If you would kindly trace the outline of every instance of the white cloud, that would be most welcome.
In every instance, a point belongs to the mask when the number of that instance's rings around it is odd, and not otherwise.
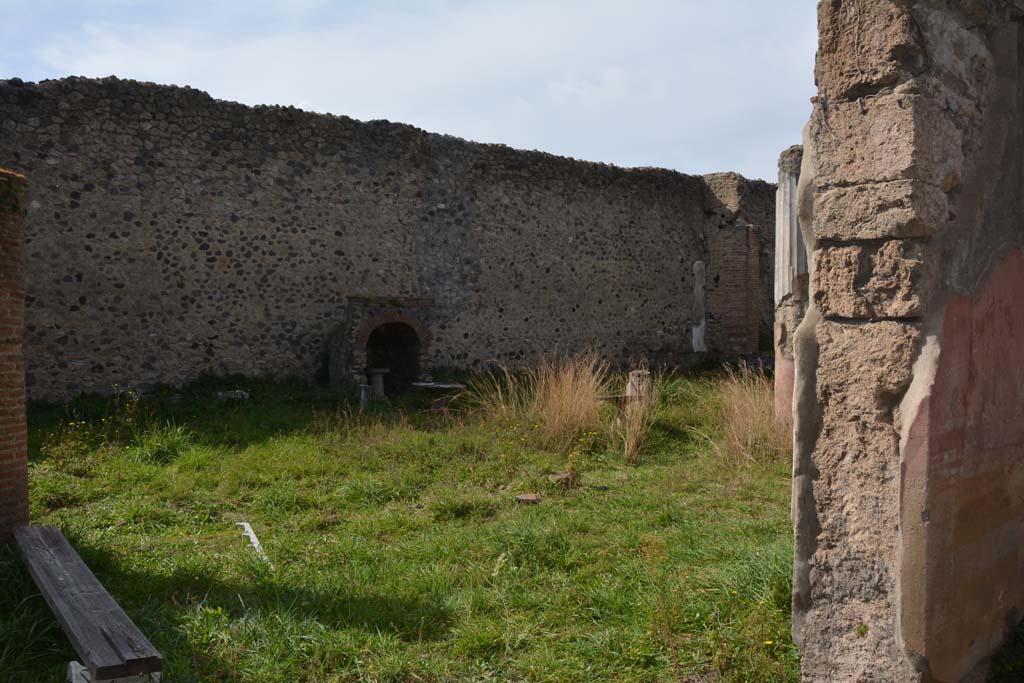
[[[94,76],[111,75],[198,87],[217,97],[253,104],[288,104],[365,119],[388,118],[463,137],[625,165],[660,165],[692,173],[734,169],[749,176],[773,179],[777,152],[798,140],[813,89],[814,0],[699,2],[691,0],[580,1],[435,2],[409,7],[376,5],[340,18],[329,14],[325,0],[304,0],[297,9],[289,4],[264,7],[260,25],[232,28],[245,5],[225,6],[209,18],[123,24],[109,19],[87,23],[36,46],[36,57],[53,72]]]

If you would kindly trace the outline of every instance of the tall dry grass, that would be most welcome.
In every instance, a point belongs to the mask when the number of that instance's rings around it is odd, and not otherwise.
[[[633,463],[638,461],[645,443],[654,425],[657,415],[656,411],[659,401],[659,383],[653,382],[649,393],[631,397],[623,403],[619,414],[611,429],[612,442],[622,452],[626,462]]]
[[[620,384],[626,377],[609,372],[609,367],[593,353],[573,357],[545,359],[532,369],[512,372],[505,368],[476,376],[471,380],[463,398],[473,412],[487,419],[517,425],[544,447],[569,451],[582,436],[594,433],[607,435],[609,447],[622,453],[627,462],[636,463],[641,456],[658,417],[664,380],[654,380],[649,393],[625,399]],[[773,383],[761,368],[741,364],[727,368],[713,379],[697,380],[705,389],[694,395],[674,398],[695,403],[693,416],[702,427],[691,426],[692,433],[707,440],[717,453],[739,460],[765,460],[788,456],[791,446],[791,434],[777,430],[773,414]],[[609,423],[609,412],[601,410],[602,404],[614,395],[620,397],[617,419]]]
[[[720,395],[719,418],[724,434],[723,438],[725,451],[733,457],[740,459],[763,459],[787,456],[791,448],[791,436],[788,430],[779,429],[775,423],[773,409],[773,382],[761,368],[742,363],[737,366],[729,366],[717,383]]]
[[[501,421],[519,420],[531,413],[534,405],[535,379],[534,373],[527,371],[516,373],[501,365],[498,369],[474,375],[469,381],[466,389],[460,397],[472,411],[486,419]]]
[[[567,358],[545,358],[534,368],[514,373],[505,368],[475,377],[468,386],[465,398],[475,411],[490,419],[523,421],[536,426],[545,445],[554,448],[568,448],[582,433],[599,430],[601,423],[600,409],[603,398],[609,393],[610,375],[608,366],[596,354],[589,353]]]
[[[541,425],[545,441],[552,446],[566,447],[583,433],[589,431],[597,431],[601,425],[600,409],[603,398],[608,394],[610,386],[609,367],[594,354],[589,353],[565,359],[551,359],[543,361],[535,370],[535,412]]]

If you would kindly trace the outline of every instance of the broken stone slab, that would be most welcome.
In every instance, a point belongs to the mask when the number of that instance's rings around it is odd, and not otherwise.
[[[220,402],[242,401],[246,401],[250,399],[250,394],[243,390],[230,390],[226,391],[218,391],[216,394],[216,400]]]
[[[124,677],[98,679],[94,679],[86,668],[80,663],[76,661],[69,662],[67,677],[67,683],[160,683],[163,674],[159,672],[142,674]]]
[[[425,381],[412,382],[411,386],[418,389],[442,391],[461,391],[466,388],[466,384],[454,383],[443,383],[423,380]]]
[[[523,493],[525,494],[520,494],[515,497],[515,501],[520,504],[538,504],[540,501],[540,496],[535,493]]]

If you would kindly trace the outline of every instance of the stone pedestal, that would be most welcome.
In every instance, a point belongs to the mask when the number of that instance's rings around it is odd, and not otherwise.
[[[652,383],[650,371],[645,370],[636,370],[630,372],[626,389],[626,395],[629,400],[649,400],[652,394]]]
[[[706,269],[704,261],[696,261],[693,266],[694,274],[693,322],[691,343],[693,351],[703,353],[707,351],[706,338],[706,330],[707,326],[705,297],[706,293]]]
[[[391,371],[387,368],[372,368],[367,371],[370,379],[371,393],[373,400],[382,400],[386,398],[384,386],[384,376]]]

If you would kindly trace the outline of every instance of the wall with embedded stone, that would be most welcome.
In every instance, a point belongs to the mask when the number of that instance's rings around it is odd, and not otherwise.
[[[1024,33],[1024,3],[998,0],[958,2],[939,0],[830,0],[819,4],[818,94],[804,137],[804,158],[798,188],[799,217],[810,258],[810,308],[795,335],[794,572],[794,636],[801,648],[804,681],[908,681],[953,683],[981,679],[987,659],[1022,615],[1024,594],[1024,366],[1019,353],[1024,334]]]
[[[31,177],[25,246],[27,280],[25,348],[29,396],[58,399],[83,391],[107,391],[116,384],[178,383],[205,372],[318,377],[359,375],[359,329],[372,301],[375,316],[412,316],[430,335],[426,365],[471,368],[488,362],[525,363],[540,354],[594,349],[615,362],[643,353],[654,363],[686,364],[701,356],[692,349],[695,262],[706,263],[707,352],[727,355],[755,351],[758,336],[770,330],[761,294],[769,282],[773,185],[728,174],[702,178],[659,169],[624,169],[426,133],[410,126],[217,101],[196,90],[111,79],[70,79],[33,84],[0,80],[0,162]]]

